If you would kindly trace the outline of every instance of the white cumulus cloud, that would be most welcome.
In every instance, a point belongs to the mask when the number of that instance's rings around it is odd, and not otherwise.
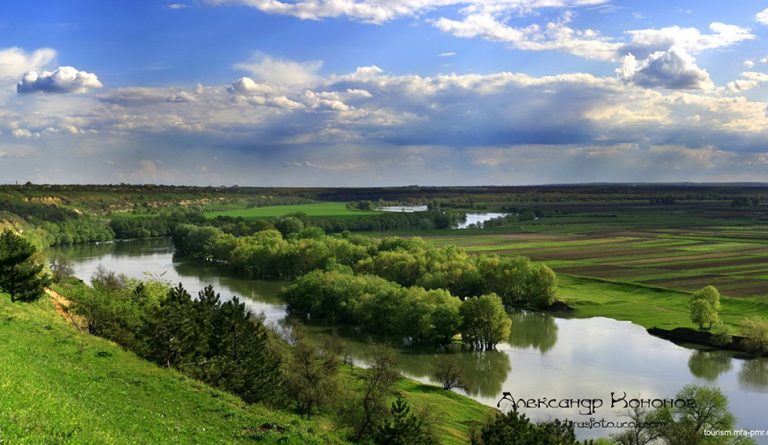
[[[749,28],[716,22],[709,24],[710,33],[706,34],[693,27],[685,28],[676,26],[654,29],[646,29],[627,31],[632,40],[622,48],[622,53],[631,53],[641,59],[656,51],[664,51],[674,47],[680,48],[690,54],[696,54],[704,50],[727,47],[746,40],[752,40],[756,38]]]
[[[624,57],[622,65],[617,71],[618,76],[624,83],[633,84],[645,87],[661,87],[669,89],[709,89],[714,87],[707,71],[697,66],[694,59],[683,49],[674,47],[667,51],[657,51],[649,55],[646,59],[638,60],[631,53]]]
[[[83,93],[103,86],[95,74],[79,70],[70,66],[60,67],[53,71],[44,71],[39,73],[36,71],[27,72],[22,79],[17,85],[17,92],[21,94],[44,92],[45,93]]]
[[[768,8],[765,9],[756,14],[755,19],[758,22],[762,24],[768,25]]]

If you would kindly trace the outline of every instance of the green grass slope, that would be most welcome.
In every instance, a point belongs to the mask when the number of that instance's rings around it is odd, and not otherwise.
[[[285,444],[344,444],[347,432],[328,418],[315,415],[310,422],[288,412],[247,404],[236,397],[184,376],[174,370],[159,367],[138,357],[109,341],[80,332],[58,315],[48,297],[33,303],[11,303],[8,295],[0,293],[0,444],[147,444],[151,443],[206,444],[276,443]],[[393,389],[413,404],[416,409],[427,412],[440,444],[456,445],[467,443],[470,430],[481,423],[491,412],[490,408],[462,395],[401,377]],[[362,370],[345,368],[341,375],[345,385],[356,385],[355,375]]]
[[[298,416],[257,405],[247,405],[236,397],[190,379],[172,370],[162,368],[143,360],[108,341],[79,332],[57,315],[49,299],[45,298],[33,304],[11,303],[7,295],[0,293],[0,443],[17,444],[139,444],[162,443],[187,444],[271,443],[304,444],[345,443],[342,432],[336,431],[331,423],[321,418],[310,421],[300,420]]]

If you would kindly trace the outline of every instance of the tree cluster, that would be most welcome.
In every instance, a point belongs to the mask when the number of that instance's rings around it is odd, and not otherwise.
[[[174,232],[174,242],[179,252],[224,265],[240,273],[253,278],[291,280],[317,269],[331,270],[338,266],[349,268],[356,273],[375,275],[407,287],[418,286],[428,289],[444,289],[455,295],[463,298],[495,293],[500,297],[505,305],[519,305],[544,308],[553,302],[556,294],[557,278],[553,271],[545,265],[537,265],[522,257],[501,257],[494,255],[470,255],[460,247],[432,247],[419,238],[404,239],[392,237],[379,240],[347,233],[336,236],[326,235],[315,229],[307,228],[286,237],[276,230],[264,230],[245,237],[235,237],[216,228],[179,225]]]
[[[284,400],[285,385],[281,365],[281,356],[274,346],[271,332],[265,326],[262,318],[255,316],[236,297],[224,303],[209,285],[194,300],[180,285],[169,290],[160,283],[142,283],[101,270],[94,278],[92,288],[83,288],[73,296],[74,312],[86,318],[89,332],[112,340],[144,357],[161,365],[175,368],[183,373],[238,395],[248,402],[275,402]]]
[[[45,221],[37,225],[46,232],[45,241],[47,245],[63,245],[112,240],[115,238],[115,234],[109,226],[102,222],[90,218],[80,217],[59,222]]]
[[[282,296],[289,305],[290,310],[309,314],[313,320],[318,319],[361,327],[367,332],[379,335],[401,337],[414,344],[444,344],[449,342],[462,326],[460,309],[463,303],[443,290],[429,290],[419,287],[404,287],[376,276],[366,275],[354,275],[340,271],[315,271],[303,276],[282,291]]]

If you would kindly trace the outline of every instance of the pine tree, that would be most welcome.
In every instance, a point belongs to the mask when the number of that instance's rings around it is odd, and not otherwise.
[[[284,397],[284,383],[282,377],[280,356],[271,348],[268,330],[263,322],[263,317],[254,317],[244,304],[235,297],[221,305],[219,324],[221,331],[217,347],[219,354],[219,368],[218,385],[241,396],[247,402],[274,402]]]
[[[384,424],[379,426],[376,431],[373,438],[375,443],[383,445],[432,445],[438,443],[425,427],[423,419],[411,413],[411,405],[405,400],[399,397],[392,404],[390,411],[390,417]]]
[[[150,315],[144,327],[145,342],[147,346],[146,356],[160,364],[170,367],[180,368],[194,357],[193,350],[197,341],[197,334],[192,315],[192,299],[180,283],[177,287],[172,288],[168,295],[160,304],[159,308]]]
[[[20,300],[25,301],[33,301],[42,296],[45,288],[49,282],[49,278],[42,273],[43,265],[35,261],[33,257],[36,251],[33,245],[22,237],[9,230],[0,235],[0,289],[10,293],[12,301]]]

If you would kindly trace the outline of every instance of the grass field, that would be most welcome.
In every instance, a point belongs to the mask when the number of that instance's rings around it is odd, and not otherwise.
[[[204,214],[208,218],[214,218],[219,216],[240,217],[247,219],[252,219],[284,216],[288,214],[301,212],[306,214],[311,217],[349,217],[381,214],[381,212],[372,211],[352,210],[348,209],[345,203],[337,202],[327,202],[323,203],[309,204],[286,205],[230,209],[217,211],[209,211]]]
[[[108,341],[78,331],[57,314],[47,297],[35,303],[11,303],[7,295],[0,293],[0,444],[48,444],[207,443],[250,443],[319,444],[347,443],[344,438],[346,433],[327,418],[315,415],[310,422],[285,411],[273,410],[260,405],[247,405],[238,398],[186,377],[173,370],[159,367],[143,360]],[[431,411],[441,443],[452,444],[466,443],[469,428],[484,419],[490,409],[464,396],[402,378],[395,386],[414,406]]]

